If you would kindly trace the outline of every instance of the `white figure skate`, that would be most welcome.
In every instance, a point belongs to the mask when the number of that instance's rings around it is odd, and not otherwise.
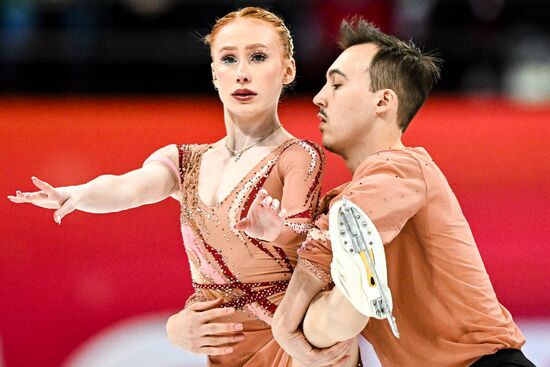
[[[330,239],[332,244],[333,258],[331,265],[331,275],[336,286],[357,310],[366,316],[381,319],[387,319],[395,337],[400,338],[395,319],[392,314],[393,307],[391,293],[388,287],[386,263],[383,243],[377,230],[368,216],[356,205],[345,197],[332,205],[329,216],[329,227]]]

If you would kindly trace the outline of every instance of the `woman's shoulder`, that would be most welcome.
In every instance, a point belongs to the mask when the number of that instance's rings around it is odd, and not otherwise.
[[[178,150],[187,150],[191,151],[194,150],[198,150],[205,149],[211,145],[212,144],[200,144],[194,143],[192,144],[172,144],[172,146],[176,146]]]
[[[298,168],[300,170],[306,169],[308,173],[308,176],[316,170],[323,171],[325,164],[325,156],[322,148],[317,144],[308,140],[302,139],[292,139],[287,142],[280,155],[279,166],[281,172],[287,172],[289,170]]]
[[[311,141],[303,139],[293,138],[287,142],[282,152],[288,154],[293,154],[315,156],[319,158],[324,158],[324,151],[320,145]]]

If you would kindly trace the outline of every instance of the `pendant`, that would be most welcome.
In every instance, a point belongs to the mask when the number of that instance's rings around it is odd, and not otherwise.
[[[237,163],[241,156],[241,153],[240,153],[236,155],[235,158],[235,163]]]

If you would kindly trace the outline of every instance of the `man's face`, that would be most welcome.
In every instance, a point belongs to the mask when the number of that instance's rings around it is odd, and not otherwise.
[[[345,152],[351,147],[365,141],[365,134],[369,134],[376,115],[375,108],[378,101],[375,93],[370,92],[369,66],[378,49],[374,43],[354,45],[342,52],[328,70],[326,76],[326,83],[312,101],[320,108],[319,117],[321,121],[320,126],[323,144],[327,150],[345,156]]]

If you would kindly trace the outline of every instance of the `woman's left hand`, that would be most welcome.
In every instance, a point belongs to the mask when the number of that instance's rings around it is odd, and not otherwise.
[[[234,228],[245,232],[248,236],[270,242],[273,241],[280,235],[284,228],[284,220],[286,216],[286,209],[280,209],[280,204],[279,200],[275,199],[268,195],[266,190],[262,189],[257,195],[250,207],[247,216],[235,224]]]

